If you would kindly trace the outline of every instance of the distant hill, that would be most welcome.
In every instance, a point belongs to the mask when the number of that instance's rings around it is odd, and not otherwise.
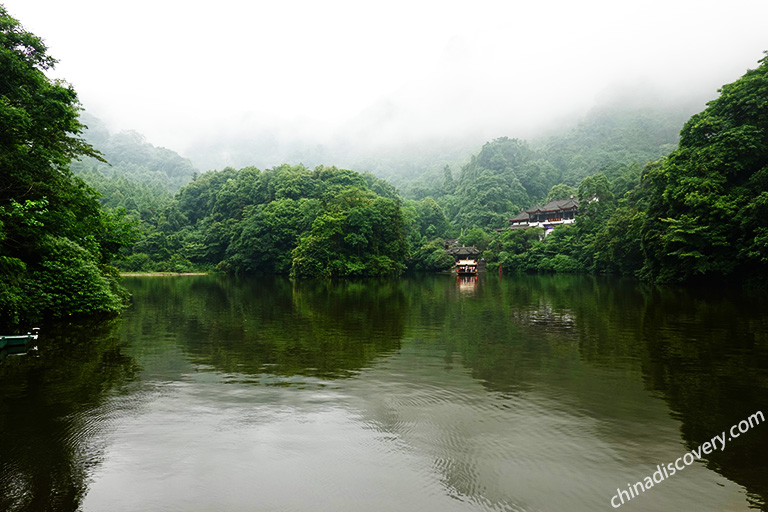
[[[695,111],[694,107],[669,110],[642,108],[605,107],[593,110],[575,126],[564,132],[532,141],[532,145],[541,157],[553,165],[562,174],[562,181],[571,185],[577,185],[583,178],[603,171],[615,165],[644,164],[668,154],[676,148],[679,138],[679,132],[685,122]]]
[[[91,183],[95,179],[99,181],[98,173],[107,180],[116,179],[164,189],[170,194],[175,194],[183,186],[192,181],[199,172],[192,162],[169,149],[157,147],[146,141],[142,135],[133,131],[124,131],[113,135],[99,119],[84,112],[80,118],[88,128],[84,134],[85,139],[103,154],[109,165],[94,159],[89,159],[73,162],[71,168],[74,173],[83,177],[98,189],[98,183]]]
[[[233,140],[221,141],[221,149],[231,144],[226,153],[244,165],[260,165],[269,154],[286,162],[315,165],[325,160],[359,172],[369,171],[397,187],[404,198],[418,200],[429,196],[437,199],[451,220],[461,225],[490,227],[502,223],[506,215],[545,199],[552,186],[560,183],[575,187],[587,176],[603,173],[610,177],[624,172],[627,165],[639,167],[668,154],[676,148],[680,129],[696,107],[664,108],[615,103],[594,109],[579,121],[565,124],[560,131],[528,141],[501,137],[484,146],[477,141],[440,139],[428,141],[383,145],[356,145],[350,140],[316,147],[282,146],[275,140],[250,134],[233,135]],[[156,207],[174,195],[200,173],[191,161],[168,149],[154,146],[134,131],[111,134],[99,119],[84,113],[83,119],[88,128],[84,138],[105,155],[111,166],[92,159],[72,163],[72,169],[102,194],[102,205],[139,211],[146,207]],[[479,218],[475,212],[487,210]],[[260,162],[249,162],[247,155]],[[507,151],[517,154],[512,158]]]
[[[419,199],[432,194],[437,184],[443,180],[446,165],[457,173],[488,139],[477,133],[471,135],[459,133],[435,136],[413,134],[400,136],[387,132],[388,111],[370,113],[371,119],[347,126],[318,145],[309,138],[302,138],[302,126],[295,126],[296,133],[276,133],[263,129],[223,132],[189,149],[187,154],[204,170],[216,168],[254,166],[264,170],[285,163],[312,167],[322,164],[363,172],[368,171],[388,181],[402,192],[405,197]],[[641,165],[667,154],[676,147],[679,132],[685,121],[703,105],[704,100],[692,99],[684,105],[669,106],[669,99],[653,98],[641,102],[623,98],[595,108],[579,119],[570,118],[561,122],[559,127],[526,141],[538,158],[554,165],[566,182],[575,185],[583,178],[611,165],[637,163]],[[525,139],[526,135],[511,129],[507,131],[502,129],[491,138],[505,137]]]
[[[641,166],[668,154],[676,148],[680,130],[687,119],[698,110],[703,102],[690,100],[690,104],[675,106],[615,102],[595,108],[580,119],[564,122],[561,128],[529,140],[520,139],[517,133],[498,133],[499,138],[517,138],[525,142],[530,151],[527,159],[549,167],[549,179],[575,186],[584,178],[623,165],[637,164]],[[349,144],[336,155],[336,161],[349,161],[352,169],[371,172],[395,185],[407,199],[421,199],[427,196],[438,196],[445,193],[446,166],[456,179],[483,145],[483,141],[464,139],[437,139],[433,141],[364,149]],[[546,195],[546,190],[527,190],[531,197],[541,198]],[[336,154],[331,148],[325,148],[328,153]],[[555,183],[541,183],[550,187]]]
[[[469,228],[475,225],[488,229],[502,227],[509,216],[546,199],[552,187],[558,185],[576,188],[585,177],[603,174],[615,185],[614,193],[621,195],[634,186],[644,165],[668,154],[678,146],[679,132],[695,107],[670,109],[642,107],[605,106],[591,112],[578,122],[565,127],[559,132],[530,141],[500,137],[485,144],[473,155],[468,152],[463,156],[453,152],[454,162],[445,157],[417,170],[416,165],[401,168],[407,173],[387,176],[399,189],[405,198],[417,200],[431,197],[439,203],[449,220],[459,227]]]

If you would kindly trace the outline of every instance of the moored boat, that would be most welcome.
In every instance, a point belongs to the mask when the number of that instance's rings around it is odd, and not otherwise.
[[[34,328],[31,332],[24,335],[0,335],[0,350],[12,347],[25,347],[38,339],[39,328]]]
[[[477,275],[477,266],[478,268],[477,260],[473,259],[459,259],[456,264],[456,271],[458,275]]]

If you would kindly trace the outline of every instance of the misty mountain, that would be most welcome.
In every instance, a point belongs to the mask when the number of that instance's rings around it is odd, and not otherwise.
[[[675,149],[679,138],[679,130],[696,107],[692,106],[672,108],[626,107],[615,105],[595,109],[577,123],[568,125],[545,136],[524,142],[526,154],[524,161],[517,158],[514,165],[499,162],[482,164],[487,158],[482,154],[499,145],[487,143],[481,148],[479,144],[470,151],[462,147],[454,147],[453,160],[444,157],[420,168],[411,167],[412,175],[386,176],[389,180],[397,185],[405,197],[418,200],[428,196],[436,198],[448,194],[445,187],[446,172],[450,172],[452,178],[467,181],[466,175],[505,175],[509,187],[517,180],[522,187],[522,195],[517,194],[513,202],[520,207],[528,207],[545,198],[550,188],[559,182],[575,187],[585,177],[600,173],[611,174],[621,167],[631,165],[641,166],[658,159]],[[478,170],[477,165],[482,165],[483,172]],[[508,139],[502,136],[494,141]]]
[[[329,135],[322,144],[312,143],[297,126],[296,134],[270,132],[262,129],[237,133],[222,132],[214,138],[202,141],[186,154],[202,169],[254,166],[264,169],[285,163],[293,165],[302,164],[310,168],[319,165],[333,165],[362,172],[368,171],[396,186],[407,197],[417,199],[434,194],[434,189],[442,179],[446,165],[457,173],[489,138],[465,135],[433,137],[406,137],[398,140],[389,130],[400,116],[397,104],[383,102],[362,113],[345,131]],[[544,134],[528,141],[538,158],[548,161],[558,169],[564,182],[575,186],[580,179],[612,165],[636,163],[643,164],[657,159],[673,150],[678,140],[678,132],[687,118],[698,109],[699,102],[674,107],[627,103],[615,103],[596,108],[580,119],[564,121]],[[495,136],[520,137],[515,133],[499,133]]]
[[[85,140],[103,155],[108,164],[90,158],[74,162],[71,167],[74,173],[80,175],[87,174],[95,177],[99,175],[107,179],[120,179],[139,184],[162,188],[174,195],[180,188],[190,182],[199,172],[190,160],[182,157],[174,151],[161,147],[157,147],[150,143],[140,134],[134,131],[124,131],[113,134],[106,127],[102,121],[86,112],[81,114],[81,119],[88,128],[83,135]]]
[[[514,158],[514,163],[488,159],[486,153],[502,146],[467,137],[462,139],[447,137],[395,142],[394,138],[376,133],[377,127],[399,117],[397,105],[384,103],[362,114],[346,134],[337,133],[324,144],[310,144],[300,128],[294,134],[265,132],[219,133],[216,138],[198,146],[192,155],[203,155],[211,162],[229,162],[232,168],[254,167],[266,170],[285,163],[313,168],[319,165],[332,165],[361,172],[370,172],[396,186],[404,198],[419,200],[429,196],[437,199],[452,221],[463,226],[499,227],[506,215],[545,199],[552,186],[561,183],[576,187],[583,178],[600,172],[610,176],[624,173],[627,165],[640,167],[675,150],[680,127],[696,108],[693,104],[671,107],[655,98],[660,106],[649,106],[652,100],[635,101],[625,97],[606,102],[577,121],[566,122],[546,135],[527,141],[515,138],[524,148],[525,158]],[[158,207],[196,176],[197,168],[187,159],[168,149],[156,147],[135,131],[111,134],[96,117],[85,114],[86,139],[103,153],[112,167],[92,159],[72,164],[73,170],[101,192],[103,205],[138,211],[145,207]],[[492,193],[497,195],[493,208],[477,203],[478,198]],[[455,179],[463,186],[449,190],[445,180]],[[499,196],[510,187],[516,192]],[[492,190],[482,191],[484,181]],[[471,189],[471,198],[463,197]]]
[[[679,132],[686,120],[697,110],[693,107],[668,109],[642,107],[636,108],[626,108],[619,106],[596,108],[569,130],[532,141],[532,145],[540,154],[542,158],[548,161],[562,173],[562,182],[576,186],[580,180],[616,165],[637,163],[641,165],[658,159],[675,149],[679,139]]]

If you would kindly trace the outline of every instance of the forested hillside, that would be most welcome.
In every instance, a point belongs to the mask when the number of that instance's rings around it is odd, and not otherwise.
[[[678,116],[657,111],[611,109],[595,112],[568,132],[532,143],[504,137],[488,142],[455,174],[449,165],[405,182],[404,200],[391,185],[371,174],[333,168],[284,165],[262,171],[252,167],[203,173],[173,196],[156,180],[123,177],[117,172],[107,179],[104,167],[83,174],[104,193],[104,205],[127,208],[131,217],[140,221],[142,236],[119,263],[122,269],[140,271],[213,269],[239,273],[268,272],[307,276],[377,275],[412,270],[442,270],[453,263],[443,249],[443,238],[459,238],[460,242],[482,248],[489,267],[530,272],[611,272],[662,281],[684,281],[703,276],[722,277],[745,271],[765,272],[765,234],[759,220],[764,213],[764,133],[760,115],[764,59],[761,67],[723,89],[723,95],[684,125],[679,149],[677,131],[671,128]],[[583,204],[576,225],[562,226],[545,238],[541,230],[509,231],[507,220],[529,206],[573,195]],[[713,132],[701,135],[703,125]]]
[[[125,297],[119,285],[116,270],[108,264],[120,248],[133,242],[132,228],[119,215],[101,210],[95,191],[69,171],[70,159],[81,157],[99,158],[99,154],[79,136],[84,128],[79,118],[80,107],[76,93],[71,86],[48,78],[45,73],[56,64],[41,39],[28,32],[0,6],[0,127],[0,277],[0,322],[16,322],[45,316],[62,317],[79,314],[114,313],[122,307]]]
[[[323,149],[325,158],[357,161],[354,169],[360,172],[371,172],[397,186],[404,199],[419,201],[429,198],[437,203],[449,222],[444,229],[429,232],[436,235],[458,237],[462,231],[477,227],[488,230],[501,228],[522,209],[546,200],[552,188],[558,184],[560,192],[574,191],[584,177],[605,173],[618,188],[630,189],[639,180],[639,170],[645,163],[656,160],[675,148],[680,128],[690,114],[686,108],[665,108],[604,106],[593,111],[575,125],[558,133],[529,142],[503,137],[487,143],[473,157],[471,149],[458,145],[447,147],[437,142],[435,147],[413,146],[392,147],[384,151],[342,148],[339,155],[327,155],[328,148]],[[170,150],[155,147],[134,131],[111,135],[99,120],[85,114],[84,119],[89,128],[85,133],[86,139],[102,152],[110,165],[89,158],[72,164],[73,171],[101,193],[101,204],[113,208],[125,208],[131,217],[152,223],[179,189],[198,174],[190,162]],[[312,160],[319,155],[311,151],[303,156]]]
[[[401,207],[401,202],[394,188],[372,175],[321,166],[311,170],[298,166],[285,165],[264,171],[255,168],[227,169],[205,173],[186,186],[158,217],[146,222],[145,235],[134,247],[122,265],[128,270],[163,270],[182,271],[200,268],[222,270],[235,273],[255,273],[262,272],[317,277],[399,274],[404,270],[409,251],[410,220]]]
[[[525,271],[610,272],[632,275],[659,282],[687,282],[700,279],[749,279],[753,281],[768,278],[768,121],[768,60],[766,56],[758,68],[749,71],[738,80],[723,87],[718,98],[710,102],[704,111],[691,117],[682,128],[679,146],[667,156],[645,166],[641,174],[636,166],[628,166],[621,173],[607,172],[583,178],[577,190],[582,206],[576,224],[559,227],[544,239],[537,230],[505,231],[488,242],[487,258],[505,268]]]
[[[612,108],[596,111],[567,132],[532,142],[504,137],[488,142],[455,173],[449,164],[402,181],[404,199],[391,185],[371,174],[320,166],[314,169],[285,165],[261,171],[253,167],[205,172],[172,196],[171,176],[161,170],[160,160],[127,157],[111,169],[100,164],[77,171],[102,192],[104,206],[125,208],[140,224],[142,236],[119,263],[122,269],[139,271],[212,269],[238,273],[268,272],[307,276],[379,275],[412,270],[442,270],[452,265],[441,240],[451,238],[482,248],[489,267],[530,272],[611,272],[667,282],[765,271],[766,232],[759,220],[765,215],[765,120],[761,113],[765,100],[763,59],[760,67],[724,88],[722,95],[684,125],[679,145],[676,123],[682,114]],[[583,204],[576,225],[562,226],[545,238],[540,230],[509,231],[507,220],[532,205],[573,195]],[[106,147],[154,155],[157,150],[134,134],[100,137]],[[182,165],[174,177],[191,176],[194,171]]]
[[[454,263],[443,248],[446,237],[482,249],[490,270],[537,272],[610,272],[663,282],[685,282],[700,279],[768,276],[768,59],[722,90],[720,96],[683,124],[679,113],[613,108],[596,111],[568,131],[532,142],[502,136],[487,143],[461,165],[454,164],[460,149],[430,163],[425,156],[405,165],[402,154],[392,157],[400,169],[374,159],[369,162],[377,171],[391,173],[401,189],[367,171],[285,164],[262,170],[252,167],[199,173],[189,161],[168,149],[155,147],[134,131],[111,134],[97,119],[83,114],[73,87],[45,76],[55,63],[41,40],[27,32],[0,7],[0,62],[4,75],[0,90],[0,318],[11,319],[117,312],[124,302],[114,266],[130,271],[177,271],[212,270],[239,273],[268,272],[303,277],[400,275],[404,270],[445,270]],[[535,204],[574,195],[581,203],[576,223],[559,227],[546,237],[540,229],[508,230],[508,219]]]
[[[190,182],[199,172],[188,159],[182,157],[172,150],[152,145],[140,134],[133,131],[125,131],[115,134],[111,133],[99,119],[85,112],[81,116],[81,122],[87,127],[83,133],[83,138],[103,155],[103,161],[87,157],[73,162],[71,168],[74,173],[106,187],[108,196],[114,187],[119,192],[120,188],[109,182],[113,179],[122,179],[129,183],[149,185],[154,188],[164,188],[174,194],[184,185]]]
[[[699,276],[764,276],[768,267],[768,55],[757,69],[751,70],[736,82],[724,86],[719,97],[711,102],[704,111],[693,116],[682,129],[679,148],[664,159],[648,167],[633,205],[646,214],[641,229],[645,262],[642,275],[667,281],[683,281]]]
[[[460,167],[447,165],[438,171],[433,169],[402,184],[403,196],[413,199],[433,198],[440,204],[449,220],[458,230],[478,227],[489,230],[505,227],[508,219],[521,210],[546,201],[552,188],[558,184],[561,191],[575,191],[583,178],[601,173],[610,178],[617,192],[622,194],[637,183],[642,166],[667,154],[676,147],[679,129],[690,114],[683,110],[624,109],[616,107],[607,107],[593,112],[566,132],[529,142],[502,137],[485,144],[480,152]]]
[[[160,215],[181,187],[189,183],[199,172],[189,161],[169,149],[156,147],[146,141],[142,135],[132,131],[127,131],[114,134],[110,133],[101,121],[93,116],[83,112],[80,120],[87,126],[82,137],[101,154],[100,158],[86,157],[73,161],[70,166],[71,171],[100,193],[99,202],[108,210],[125,210],[129,218],[141,222],[151,222]],[[141,224],[143,231],[147,232],[147,225]]]

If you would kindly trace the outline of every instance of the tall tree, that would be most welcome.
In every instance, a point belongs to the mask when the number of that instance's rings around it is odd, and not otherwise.
[[[130,242],[133,233],[122,221],[120,215],[108,215],[102,212],[95,192],[69,171],[70,160],[81,156],[100,157],[80,136],[84,127],[79,120],[80,105],[73,87],[61,81],[49,79],[46,74],[56,63],[40,38],[28,32],[0,5],[0,271],[0,318],[15,320],[42,315],[62,316],[74,313],[114,312],[121,307],[121,296],[114,272],[105,266],[120,247]]]
[[[719,97],[709,103],[705,110],[691,118],[682,129],[679,147],[666,158],[647,168],[642,184],[649,198],[648,213],[643,228],[643,244],[645,251],[644,275],[663,281],[681,281],[703,276],[726,277],[738,272],[751,275],[768,273],[768,229],[765,224],[768,207],[768,56],[760,61],[761,65],[733,83],[724,86]]]

